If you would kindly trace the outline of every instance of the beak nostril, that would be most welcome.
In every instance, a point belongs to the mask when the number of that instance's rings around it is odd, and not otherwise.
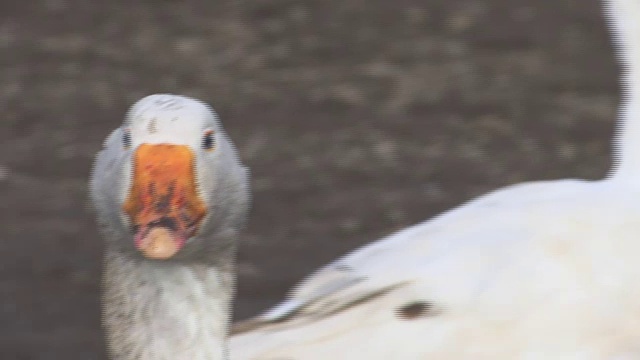
[[[154,198],[156,194],[155,182],[151,181],[149,184],[148,189],[148,193],[150,197]]]
[[[176,185],[177,181],[176,180],[172,180],[169,185],[168,190],[168,197],[171,198],[174,196]]]

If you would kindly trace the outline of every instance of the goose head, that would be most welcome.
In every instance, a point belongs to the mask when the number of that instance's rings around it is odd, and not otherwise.
[[[212,109],[201,101],[181,96],[161,94],[145,97],[131,107],[122,125],[108,137],[101,152],[97,156],[91,183],[91,195],[101,227],[105,233],[108,247],[133,256],[154,260],[182,261],[204,258],[213,252],[232,246],[233,235],[243,223],[248,207],[247,171],[238,158],[234,147]]]

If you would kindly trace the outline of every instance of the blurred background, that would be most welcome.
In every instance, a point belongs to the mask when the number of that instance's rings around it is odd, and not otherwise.
[[[93,157],[108,133],[119,125],[128,106],[145,95],[160,92],[181,93],[211,102],[253,173],[254,208],[239,254],[239,289],[234,318],[243,319],[260,312],[283,297],[289,288],[317,267],[368,242],[429,217],[497,187],[528,180],[573,177],[595,179],[604,176],[608,167],[618,92],[618,70],[598,2],[591,0],[354,0],[117,1],[87,2],[76,0],[4,1],[0,2],[0,300],[0,359],[105,359],[99,320],[99,293],[102,243],[87,204],[87,181]]]

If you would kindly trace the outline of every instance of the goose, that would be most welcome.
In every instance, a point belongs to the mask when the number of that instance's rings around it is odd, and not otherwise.
[[[110,134],[96,157],[90,185],[90,195],[105,244],[103,283],[103,324],[110,358],[120,360],[154,360],[171,359],[210,360],[227,359],[230,304],[234,290],[234,261],[237,238],[246,218],[250,199],[247,168],[242,165],[231,141],[211,108],[199,100],[171,94],[156,94],[141,99],[130,108],[122,125]]]
[[[402,230],[356,250],[319,269],[293,289],[284,301],[256,317],[236,324],[229,344],[233,360],[421,359],[640,359],[640,93],[640,0],[609,0],[605,7],[619,49],[618,58],[624,66],[625,97],[620,114],[621,125],[616,149],[618,161],[605,179],[594,181],[571,179],[523,183],[496,190],[424,222]]]

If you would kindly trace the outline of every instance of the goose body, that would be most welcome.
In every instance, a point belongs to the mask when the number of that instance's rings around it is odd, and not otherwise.
[[[108,137],[96,160],[91,182],[91,197],[105,242],[103,318],[110,358],[120,360],[187,360],[216,360],[228,358],[227,350],[230,304],[234,289],[235,242],[245,219],[249,203],[248,172],[240,162],[231,143],[211,108],[197,100],[175,95],[152,95],[141,100],[131,108],[123,124]]]
[[[411,359],[640,359],[640,175],[640,112],[637,95],[640,74],[640,0],[612,0],[605,3],[605,9],[611,20],[622,63],[627,66],[624,79],[626,99],[622,111],[617,164],[608,178],[600,181],[566,180],[525,183],[497,190],[424,222],[372,243],[323,267],[294,289],[285,301],[260,316],[239,324],[230,345],[233,360]]]

